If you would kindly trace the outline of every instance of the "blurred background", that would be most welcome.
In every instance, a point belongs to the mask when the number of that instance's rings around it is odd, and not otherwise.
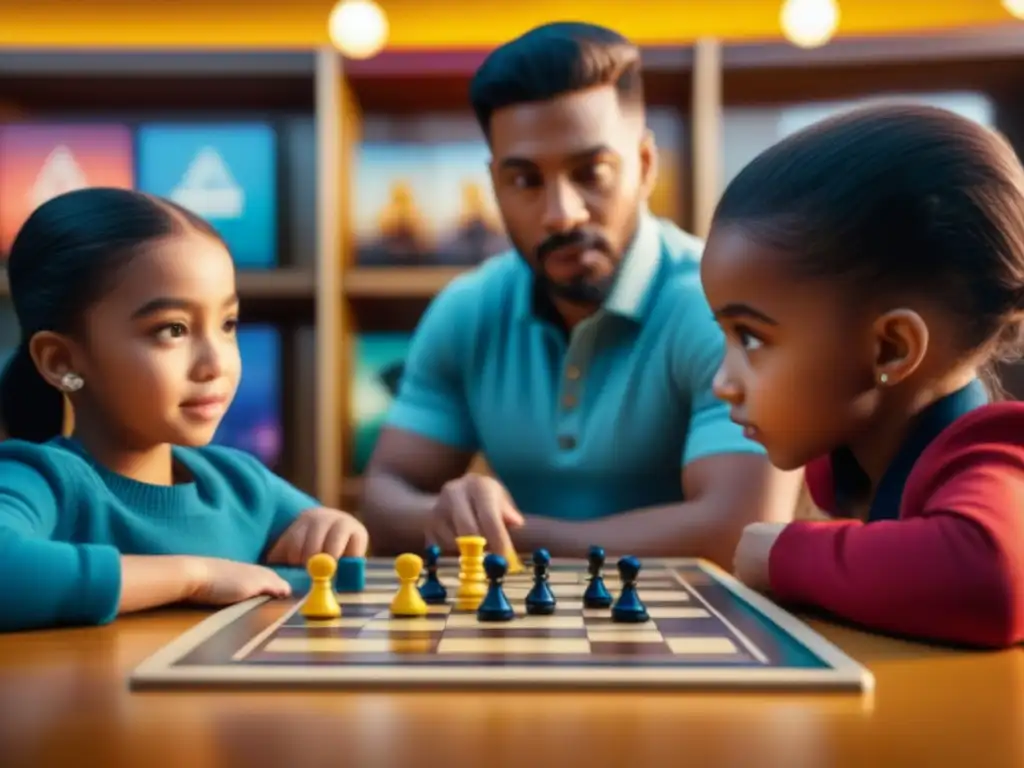
[[[486,172],[488,153],[467,105],[467,83],[487,50],[537,24],[558,19],[584,19],[613,26],[645,48],[651,125],[660,147],[662,173],[651,208],[701,236],[723,185],[758,152],[800,126],[867,99],[899,97],[945,106],[1002,132],[1020,149],[1024,141],[1024,0],[634,0],[630,3],[544,0],[363,0],[278,2],[199,0],[112,2],[108,0],[0,0],[0,262],[24,217],[49,197],[75,187],[101,185],[132,187],[173,198],[214,223],[234,250],[244,305],[241,348],[245,369],[242,387],[216,441],[252,452],[280,474],[329,503],[355,508],[360,476],[400,377],[410,334],[430,299],[454,276],[508,247]],[[0,361],[19,341],[4,273],[0,269]],[[1014,393],[1022,391],[1011,368],[1006,381]]]

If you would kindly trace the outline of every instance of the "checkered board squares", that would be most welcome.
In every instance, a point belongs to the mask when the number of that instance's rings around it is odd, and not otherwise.
[[[450,604],[429,606],[426,617],[392,618],[388,606],[398,587],[392,561],[368,561],[364,592],[338,594],[343,614],[337,619],[312,621],[300,616],[301,600],[277,601],[259,599],[224,609],[147,660],[132,674],[133,685],[195,685],[222,682],[234,685],[335,686],[370,685],[585,686],[665,688],[694,686],[832,688],[863,690],[872,685],[869,673],[802,623],[713,566],[697,560],[644,561],[638,590],[651,618],[642,624],[615,623],[609,609],[586,609],[582,601],[588,578],[585,562],[554,562],[548,579],[559,603],[553,616],[527,615],[524,602],[533,580],[531,571],[509,577],[503,587],[517,614],[510,622],[480,622],[475,613],[453,608],[458,582],[457,563],[445,562],[438,574],[448,589]],[[613,597],[622,589],[613,567],[604,576]]]

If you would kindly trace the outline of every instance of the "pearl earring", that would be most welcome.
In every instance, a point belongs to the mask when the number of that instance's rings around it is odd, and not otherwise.
[[[884,372],[880,374],[879,379],[879,383],[885,385],[888,381],[888,375]]]
[[[82,388],[84,381],[78,374],[71,372],[66,372],[61,379],[61,385],[65,392],[75,392]]]

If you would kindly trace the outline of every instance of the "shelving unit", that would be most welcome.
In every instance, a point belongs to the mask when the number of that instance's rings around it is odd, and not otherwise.
[[[277,138],[276,162],[278,210],[277,269],[239,269],[238,286],[243,305],[243,323],[272,324],[281,335],[283,445],[281,462],[275,469],[308,491],[319,492],[315,468],[317,422],[312,396],[318,369],[316,310],[323,297],[319,265],[329,261],[327,248],[332,247],[319,229],[317,169],[322,166],[321,150],[316,140],[317,124],[323,114],[337,112],[336,104],[318,99],[318,52],[238,51],[205,53],[91,50],[65,51],[0,51],[0,122],[119,123],[134,128],[146,122],[210,122],[261,121],[272,124]],[[8,280],[0,269],[0,299],[9,296]]]
[[[350,401],[354,335],[366,330],[412,331],[432,297],[465,269],[460,267],[364,267],[356,263],[351,216],[355,196],[353,166],[366,122],[382,116],[411,119],[422,113],[469,114],[467,83],[486,53],[479,51],[433,51],[386,53],[367,61],[347,61],[331,49],[299,51],[153,52],[132,51],[0,52],[0,119],[133,116],[137,119],[271,117],[293,134],[281,156],[281,268],[265,272],[243,271],[238,279],[247,317],[275,322],[284,332],[286,459],[280,472],[327,503],[355,509],[361,482],[350,473],[351,425]],[[968,35],[838,41],[822,49],[805,51],[777,42],[728,44],[712,40],[644,52],[648,98],[653,107],[675,112],[681,118],[674,163],[678,209],[672,217],[685,228],[702,235],[722,185],[723,160],[731,150],[723,126],[734,107],[766,107],[901,92],[972,90],[988,93],[996,105],[997,127],[1024,148],[1024,41],[1012,26]],[[0,301],[8,291],[0,274]]]

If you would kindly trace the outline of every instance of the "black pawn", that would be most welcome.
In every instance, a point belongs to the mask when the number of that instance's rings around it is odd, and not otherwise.
[[[533,615],[549,615],[555,612],[556,605],[556,599],[548,583],[548,570],[550,563],[550,553],[545,549],[538,549],[533,554],[534,578],[534,585],[525,599],[527,613]]]
[[[484,569],[489,582],[488,590],[477,611],[478,621],[511,621],[514,617],[514,611],[502,588],[502,582],[508,567],[506,559],[498,554],[490,553],[484,559]]]
[[[589,608],[608,608],[612,603],[612,597],[605,586],[602,574],[602,570],[605,560],[605,552],[602,547],[591,546],[588,555],[588,561],[589,583],[584,595],[584,607]]]
[[[612,618],[614,622],[629,623],[641,623],[649,620],[649,616],[644,605],[638,596],[636,584],[641,567],[639,560],[633,556],[625,556],[618,561],[618,569],[622,584],[622,591],[612,610]]]
[[[445,604],[447,596],[447,590],[438,578],[438,563],[441,553],[441,548],[435,544],[426,548],[424,555],[424,561],[427,573],[424,583],[419,588],[420,595],[427,604]]]

